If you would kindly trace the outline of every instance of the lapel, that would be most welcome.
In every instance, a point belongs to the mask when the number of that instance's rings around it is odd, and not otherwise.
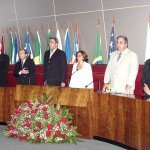
[[[51,57],[50,60],[57,56],[58,52],[59,52],[57,48],[56,50]]]

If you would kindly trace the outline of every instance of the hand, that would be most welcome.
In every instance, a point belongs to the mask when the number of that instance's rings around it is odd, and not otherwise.
[[[30,72],[28,70],[22,69],[21,72],[21,74],[28,74]]]
[[[143,88],[144,92],[148,94],[149,96],[150,94],[150,90],[147,84],[146,85],[145,83]]]
[[[65,83],[63,81],[61,84],[61,87],[65,87]]]
[[[104,83],[103,87],[102,92],[106,92],[106,89],[109,88],[109,83]]]

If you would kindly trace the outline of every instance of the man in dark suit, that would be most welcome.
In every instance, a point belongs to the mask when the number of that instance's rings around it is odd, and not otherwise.
[[[50,40],[49,47],[50,45],[50,50],[45,52],[44,57],[44,84],[47,85],[58,86],[65,87],[66,78],[67,72],[67,65],[66,56],[65,52],[57,48],[58,46],[58,41],[56,37],[51,37]]]
[[[5,54],[4,54],[1,52],[2,48],[1,42],[0,44],[0,87],[6,87],[7,85],[7,74],[9,67],[9,56]]]
[[[20,60],[16,63],[15,68],[13,73],[15,77],[16,75],[17,79],[18,77],[17,84],[28,85],[34,85],[36,81],[36,67],[34,61],[28,57],[27,51],[25,49],[21,49],[20,51],[19,49],[19,56]]]

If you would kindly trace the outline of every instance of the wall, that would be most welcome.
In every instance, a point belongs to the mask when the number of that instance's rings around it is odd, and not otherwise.
[[[75,25],[77,21],[79,25],[81,49],[85,49],[89,56],[90,63],[92,63],[93,59],[94,50],[96,35],[97,19],[100,15],[101,23],[101,30],[102,50],[104,63],[107,63],[107,56],[110,34],[112,23],[112,16],[116,17],[115,18],[116,24],[116,36],[122,34],[127,36],[129,41],[129,48],[136,52],[138,55],[140,65],[144,63],[144,59],[146,43],[147,23],[147,19],[150,12],[150,1],[148,0],[112,0],[62,0],[0,0],[0,21],[1,19],[0,28],[1,31],[3,27],[5,31],[5,41],[6,53],[8,53],[9,44],[9,28],[18,27],[18,34],[20,41],[21,47],[25,47],[24,46],[26,31],[27,26],[29,25],[31,32],[30,36],[31,44],[33,52],[35,48],[36,26],[38,23],[39,27],[39,32],[41,39],[43,55],[46,49],[47,29],[47,25],[49,21],[51,25],[52,34],[55,35],[56,29],[56,20],[60,26],[60,30],[62,39],[64,39],[67,22],[70,21],[70,27],[71,33],[70,33],[72,49],[73,52],[73,40],[75,29]]]

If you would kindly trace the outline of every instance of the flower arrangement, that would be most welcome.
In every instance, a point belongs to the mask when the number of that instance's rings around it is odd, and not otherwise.
[[[75,127],[71,125],[72,121],[72,116],[69,112],[69,110],[65,108],[66,107],[61,108],[59,103],[56,105],[52,104],[52,98],[48,100],[49,95],[48,97],[45,93],[43,95],[30,102],[26,102],[20,105],[18,109],[15,109],[15,112],[10,122],[8,122],[7,127],[4,132],[4,135],[8,137],[13,137],[14,139],[19,138],[20,140],[29,141],[32,143],[62,143],[66,142],[71,143],[76,143],[77,139],[76,136],[80,136],[79,135],[76,130],[76,127]]]

